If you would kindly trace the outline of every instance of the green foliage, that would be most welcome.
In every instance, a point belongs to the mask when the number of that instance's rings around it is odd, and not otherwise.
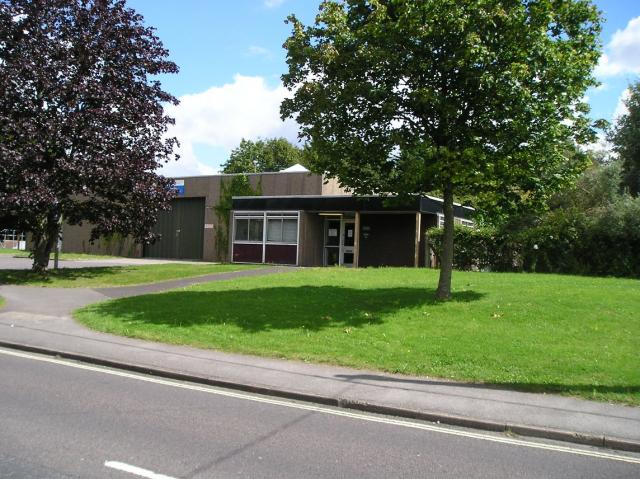
[[[593,139],[594,133],[583,98],[586,88],[597,84],[591,73],[599,58],[600,16],[591,1],[579,0],[525,2],[416,0],[375,1],[371,0],[324,1],[313,25],[305,26],[293,15],[288,18],[293,30],[286,42],[288,71],[282,80],[293,95],[282,102],[281,117],[297,119],[302,137],[311,142],[316,152],[313,169],[327,173],[358,194],[384,193],[423,194],[435,190],[443,191],[446,231],[453,227],[452,197],[472,195],[507,209],[524,204],[539,204],[572,180],[580,169],[567,154],[575,143]],[[448,259],[453,244],[447,239],[444,250]],[[443,261],[443,271],[451,265]]]
[[[600,215],[587,219],[587,227],[585,233],[586,239],[583,243],[580,258],[582,264],[586,264],[590,267],[586,272],[590,274],[626,276],[640,277],[640,198],[622,198],[603,209]]]
[[[507,235],[493,227],[470,228],[457,225],[454,229],[455,240],[454,245],[454,256],[453,267],[459,270],[475,270],[514,271],[514,261],[517,257],[517,246]],[[426,233],[429,247],[440,261],[444,232],[443,228],[429,228]]]
[[[618,161],[603,163],[593,161],[590,166],[580,176],[573,187],[565,189],[552,197],[548,204],[551,211],[569,208],[584,212],[588,212],[614,202],[625,196],[621,186],[622,164]]]
[[[440,0],[399,0],[392,2],[351,0],[323,2],[314,25],[304,26],[294,15],[288,19],[294,30],[285,44],[289,71],[283,77],[285,86],[295,93],[281,104],[283,118],[296,117],[304,137],[312,141],[318,153],[317,166],[361,193],[385,191],[420,193],[442,188],[452,182],[458,195],[471,191],[502,191],[502,197],[515,200],[546,194],[563,184],[566,144],[591,136],[586,105],[581,100],[586,88],[596,83],[590,72],[598,61],[600,21],[597,9],[588,1],[538,2],[444,2]]]
[[[217,226],[215,234],[217,256],[220,261],[228,261],[230,225],[231,217],[231,212],[233,208],[232,201],[233,196],[256,196],[261,195],[261,184],[259,183],[255,189],[251,185],[249,179],[246,175],[241,174],[221,179],[220,194],[219,200],[216,206],[214,207],[217,219]]]
[[[455,230],[454,266],[460,270],[485,269],[496,271],[520,271],[640,277],[640,198],[634,198],[620,191],[621,163],[614,162],[606,165],[594,165],[582,175],[575,186],[555,196],[550,203],[551,209],[539,217],[526,218],[520,222],[512,221],[496,227],[488,227],[472,230],[468,228],[459,228]],[[437,256],[441,253],[443,232],[439,229],[429,229],[428,234],[430,246]]]
[[[617,121],[612,131],[608,137],[613,144],[613,149],[618,155],[623,164],[623,170],[622,183],[628,190],[632,196],[638,196],[640,193],[640,80],[629,87],[629,98],[623,102],[628,110],[627,114],[621,116]]]
[[[121,234],[117,233],[113,233],[104,236],[100,239],[105,248],[107,255],[112,256],[126,256],[125,251],[125,247],[128,241],[128,238]],[[133,242],[129,240],[129,249],[128,253],[131,253],[134,246]]]
[[[240,145],[231,152],[229,160],[222,165],[222,173],[247,173],[276,172],[299,163],[303,165],[308,162],[307,158],[309,154],[308,149],[301,149],[295,146],[284,138],[275,138],[271,139],[254,141],[242,139]]]

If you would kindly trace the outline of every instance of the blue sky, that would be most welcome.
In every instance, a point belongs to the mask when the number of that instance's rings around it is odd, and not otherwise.
[[[163,87],[181,99],[181,105],[169,112],[177,119],[174,133],[181,142],[181,161],[165,168],[164,173],[172,175],[206,174],[215,172],[242,138],[284,136],[295,142],[297,128],[291,121],[284,123],[279,119],[279,103],[286,93],[279,79],[286,68],[283,42],[291,31],[284,21],[288,14],[294,13],[305,23],[312,23],[320,0],[128,0],[129,5],[144,16],[147,24],[156,27],[158,35],[171,53],[171,59],[180,66],[180,74],[163,77]],[[640,0],[595,0],[596,5],[603,11],[605,19],[602,37],[604,55],[596,72],[603,86],[586,92],[594,117],[611,120],[622,111],[620,101],[628,85],[640,77]]]

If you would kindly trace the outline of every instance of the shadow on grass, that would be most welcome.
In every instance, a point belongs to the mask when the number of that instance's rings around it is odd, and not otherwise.
[[[281,287],[218,291],[172,291],[160,294],[125,298],[90,306],[90,310],[100,316],[105,316],[112,320],[125,319],[127,328],[135,327],[136,323],[180,327],[207,324],[233,324],[248,332],[305,328],[311,331],[334,327],[355,327],[367,324],[379,324],[383,322],[383,316],[403,308],[424,305],[432,306],[442,304],[434,299],[435,290],[420,288],[400,288],[356,289],[333,286],[301,286],[297,287]],[[471,291],[454,293],[452,302],[468,302],[480,299],[484,295]]]
[[[53,279],[71,281],[91,279],[98,277],[104,278],[113,275],[122,273],[127,268],[122,266],[117,266],[113,267],[94,267],[72,268],[63,268],[56,270],[50,270],[45,274],[39,274],[29,270],[0,270],[0,284],[13,285],[26,285],[47,283],[51,283]]]
[[[472,383],[425,379],[419,379],[394,377],[372,374],[338,374],[333,377],[351,383],[361,383],[374,384],[385,387],[385,382],[391,389],[398,389],[400,385],[404,384],[409,386],[413,384],[423,386],[450,386],[477,389],[516,390],[526,392],[545,393],[570,393],[579,394],[583,396],[588,393],[601,394],[640,394],[640,386],[632,385],[601,385],[579,384],[544,383],[511,382],[505,383],[496,382],[478,383]],[[408,387],[399,389],[418,390],[422,389]]]

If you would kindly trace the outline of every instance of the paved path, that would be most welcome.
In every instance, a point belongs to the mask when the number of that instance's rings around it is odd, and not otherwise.
[[[107,267],[116,266],[142,265],[176,263],[204,264],[201,262],[142,258],[119,258],[94,260],[95,259],[79,260],[59,260],[59,268]],[[14,257],[13,255],[4,253],[0,255],[0,269],[31,269],[33,260],[27,257]],[[53,258],[49,266],[53,269]]]
[[[168,381],[140,374],[128,374],[124,378],[122,372],[29,354],[21,355],[0,349],[0,385],[12,385],[0,388],[0,478],[88,479],[97,478],[132,479],[139,476],[124,473],[143,469],[154,472],[141,477],[185,478],[325,478],[329,479],[390,478],[512,478],[531,479],[545,477],[592,479],[637,477],[640,472],[640,454],[620,453],[587,447],[535,440],[524,442],[494,434],[369,415],[347,414],[343,410],[283,400],[273,401],[263,397],[183,382]]]
[[[90,289],[65,289],[0,286],[0,296],[7,298],[7,305],[0,312],[0,342],[25,345],[154,371],[180,375],[199,380],[284,396],[302,398],[343,406],[425,418],[466,426],[503,430],[507,427],[522,434],[561,438],[640,451],[640,408],[602,403],[552,395],[517,392],[471,384],[397,375],[234,354],[161,344],[126,338],[91,331],[70,319],[70,311],[84,305],[113,297],[127,296],[186,286],[195,282],[219,280],[245,276],[266,275],[289,270],[289,268],[271,268],[221,274],[135,287]]]
[[[294,270],[288,267],[273,267],[212,274],[133,286],[90,288],[65,288],[33,287],[6,285],[0,285],[0,294],[6,301],[5,307],[0,310],[0,318],[9,313],[41,315],[69,320],[73,311],[89,304],[109,299],[153,293],[186,287],[190,285],[231,279],[243,277],[269,275]]]

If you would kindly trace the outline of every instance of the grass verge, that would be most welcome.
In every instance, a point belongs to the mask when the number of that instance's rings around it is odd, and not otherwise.
[[[110,333],[156,341],[253,354],[376,369],[391,372],[487,383],[495,386],[528,391],[561,393],[591,399],[640,405],[640,280],[549,275],[455,272],[453,301],[442,304],[433,300],[439,272],[425,269],[371,269],[349,270],[336,268],[308,270],[262,278],[247,278],[200,285],[177,291],[120,299],[92,305],[76,312],[76,318],[88,327]]]
[[[29,270],[0,270],[0,284],[6,284],[30,286],[74,288],[79,287],[108,287],[137,285],[184,278],[256,268],[258,266],[227,264],[204,264],[169,263],[165,264],[101,267],[73,268],[63,268],[56,270],[49,270],[46,276],[36,274]]]

